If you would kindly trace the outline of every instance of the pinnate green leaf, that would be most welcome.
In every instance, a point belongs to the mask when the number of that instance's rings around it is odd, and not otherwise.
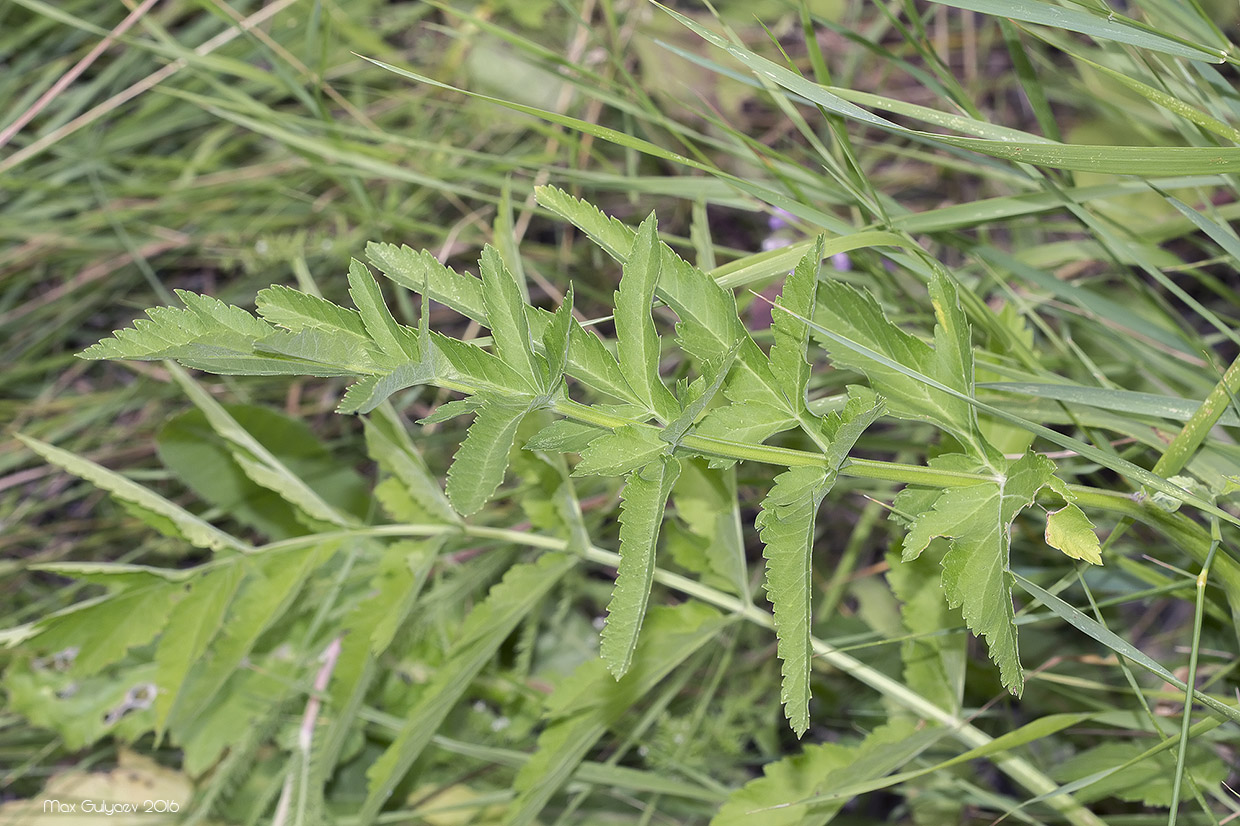
[[[553,390],[563,375],[567,366],[570,351],[571,335],[575,323],[572,315],[574,300],[573,286],[570,284],[561,304],[554,313],[552,319],[543,332],[542,340],[546,366],[543,385],[549,391]]]
[[[388,244],[370,243],[367,248],[368,259],[387,277],[399,285],[443,304],[473,320],[483,324],[488,322],[481,279],[471,275],[458,273],[440,263],[428,252]],[[617,363],[597,335],[584,329],[574,319],[570,324],[567,372],[595,390],[626,402],[637,402]],[[542,309],[526,306],[525,310],[531,338],[541,340],[553,314]]]
[[[132,328],[114,331],[112,338],[103,340],[80,353],[80,357],[91,359],[120,358],[144,359],[178,357],[174,354],[190,352],[187,346],[209,337],[220,352],[234,351],[240,355],[251,353],[253,342],[275,333],[274,328],[239,308],[225,304],[213,298],[178,290],[176,294],[186,308],[158,307],[147,311],[148,319],[137,319]]]
[[[805,412],[806,402],[805,396],[810,370],[806,355],[809,338],[809,328],[803,319],[813,316],[817,287],[817,275],[823,253],[823,239],[820,235],[786,280],[778,304],[791,312],[772,313],[772,330],[775,338],[769,356],[772,371],[785,388],[785,397],[791,412],[798,414]]]
[[[380,351],[398,362],[403,359],[418,361],[420,357],[416,332],[398,323],[387,308],[378,284],[366,266],[357,260],[351,260],[348,273],[349,291],[368,335],[375,343]]]
[[[660,431],[660,438],[672,446],[678,446],[684,436],[696,423],[703,412],[715,397],[730,371],[739,348],[739,343],[718,359],[709,360],[703,364],[701,376],[686,387],[682,395],[683,410]]]
[[[862,434],[871,425],[886,412],[886,401],[881,397],[870,398],[855,395],[850,397],[842,410],[834,412],[819,420],[821,433],[830,441],[824,452],[825,459],[830,467],[838,471]]]
[[[600,654],[615,678],[623,677],[629,668],[647,607],[655,568],[655,552],[666,503],[680,470],[679,460],[665,455],[647,466],[629,473],[622,494],[620,521],[620,558],[615,589],[608,607],[608,616],[602,633]]]
[[[933,348],[889,321],[873,297],[843,283],[830,281],[819,284],[819,300],[815,321],[820,326],[968,396],[972,388],[971,352],[967,345],[967,326],[960,315],[953,288],[942,278],[936,280],[934,299],[937,309],[952,326],[936,337],[940,349]],[[973,413],[968,402],[924,383],[873,358],[818,334],[836,365],[857,370],[868,377],[875,391],[884,396],[893,415],[932,421],[950,431],[966,444],[976,444]]]
[[[652,213],[641,225],[632,252],[625,265],[619,288],[615,294],[615,324],[619,364],[635,394],[653,413],[666,421],[674,418],[679,407],[659,376],[660,343],[651,314],[651,307],[660,275],[662,258],[655,219]]]
[[[812,654],[810,635],[812,603],[811,556],[818,507],[834,481],[834,474],[822,467],[804,466],[790,469],[776,477],[774,485],[762,503],[762,509],[755,523],[765,547],[764,554],[767,561],[766,588],[774,609],[774,619],[782,677],[781,699],[790,724],[799,738],[809,728],[810,662]]]
[[[308,329],[317,329],[349,334],[364,340],[369,338],[359,311],[344,308],[322,298],[281,285],[274,285],[259,292],[256,297],[256,307],[261,317],[268,322],[296,332]]]
[[[936,536],[950,539],[950,547],[943,559],[943,587],[949,606],[961,608],[967,624],[974,633],[985,638],[992,658],[999,667],[1003,684],[1017,696],[1023,690],[1023,676],[1019,660],[1011,590],[1013,582],[1010,566],[1011,524],[1021,511],[1033,503],[1037,494],[1053,478],[1054,464],[1045,457],[1031,452],[997,469],[980,465],[961,455],[938,457],[933,466],[993,474],[993,482],[946,489],[935,499],[932,509],[917,515],[902,546],[905,559],[915,559]]]
[[[529,402],[513,401],[488,396],[477,411],[474,422],[456,454],[449,470],[446,488],[447,497],[456,511],[465,516],[473,515],[489,501],[503,480],[509,463],[509,457],[521,422],[529,409]]]
[[[678,316],[676,331],[679,344],[688,354],[702,362],[720,358],[740,342],[738,353],[739,375],[735,373],[727,391],[729,397],[737,401],[743,400],[742,395],[733,395],[732,386],[747,387],[761,399],[779,398],[779,387],[771,373],[766,357],[753,341],[738,316],[735,297],[704,272],[688,263],[665,245],[658,244],[661,260],[656,295],[667,303]],[[606,215],[593,206],[553,187],[543,186],[536,190],[539,203],[562,216],[577,226],[618,262],[625,264],[638,252],[635,230]]]
[[[540,430],[526,442],[525,448],[529,450],[566,453],[571,452],[581,453],[590,443],[606,434],[611,432],[596,426],[567,419],[558,419]]]
[[[796,420],[785,409],[757,401],[749,401],[719,407],[709,411],[698,425],[695,432],[699,435],[743,443],[759,444],[774,434],[796,426]]]
[[[774,484],[761,506],[762,510],[755,522],[763,542],[767,567],[766,588],[773,606],[782,676],[781,699],[793,730],[800,736],[809,728],[809,718],[812,603],[811,559],[817,510],[834,483],[839,469],[864,429],[880,415],[883,408],[881,400],[875,403],[856,397],[843,410],[822,421],[823,433],[832,440],[827,450],[828,465],[794,467],[776,477]]]
[[[1092,523],[1080,508],[1071,502],[1063,507],[1048,513],[1045,537],[1047,544],[1061,551],[1069,557],[1097,565],[1102,565],[1101,549],[1100,543]]]
[[[581,452],[581,460],[574,469],[573,476],[595,475],[618,476],[648,465],[660,456],[669,452],[669,445],[660,439],[658,430],[651,427],[627,425],[592,439]]]
[[[535,357],[526,312],[526,305],[515,279],[496,248],[488,245],[483,248],[480,265],[483,288],[482,296],[487,315],[487,325],[491,329],[496,355],[524,379],[531,390],[537,386],[543,373]]]

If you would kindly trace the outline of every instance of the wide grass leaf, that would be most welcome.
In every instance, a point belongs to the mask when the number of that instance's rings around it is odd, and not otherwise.
[[[1214,47],[1195,44],[1170,34],[1158,32],[1136,21],[1114,12],[1092,12],[1082,8],[1063,6],[1038,0],[933,0],[935,2],[961,9],[1072,31],[1103,41],[1112,41],[1189,59],[1214,63],[1222,62],[1225,53]]]
[[[542,603],[548,593],[577,562],[576,556],[547,553],[534,563],[515,565],[470,613],[447,660],[420,693],[421,700],[406,715],[404,726],[390,746],[368,769],[369,792],[356,818],[360,826],[372,824],[394,789],[425,748],[475,677],[493,657],[505,640],[525,617]]]
[[[1017,696],[1022,692],[1024,679],[1019,660],[1012,596],[1013,579],[1010,568],[1011,523],[1021,511],[1033,504],[1038,491],[1049,483],[1055,470],[1052,461],[1031,452],[996,471],[957,454],[940,457],[932,463],[936,467],[994,474],[992,482],[942,490],[930,510],[916,515],[903,544],[904,559],[916,559],[935,537],[950,539],[950,547],[943,559],[943,587],[949,606],[961,608],[967,625],[974,633],[985,638],[992,659],[998,664],[1003,684]]]
[[[807,746],[799,753],[765,765],[762,776],[737,789],[711,821],[711,826],[747,826],[758,823],[768,826],[820,826],[831,821],[853,796],[845,794],[833,800],[803,801],[827,793],[833,788],[844,788],[881,777],[905,764],[926,747],[937,734],[932,730],[916,732],[912,724],[900,722],[879,728],[859,743],[848,745],[833,743]]]
[[[601,657],[615,678],[623,677],[629,668],[646,611],[655,569],[655,552],[666,503],[680,470],[679,460],[665,455],[645,467],[630,473],[623,488],[620,517],[620,558],[615,589],[608,607],[608,614],[601,638]]]
[[[202,733],[205,712],[216,703],[224,686],[250,654],[264,632],[286,614],[309,577],[325,559],[338,549],[338,544],[324,544],[266,554],[255,561],[244,561],[245,575],[240,591],[232,601],[218,634],[202,657],[197,659],[174,702],[168,717],[168,725],[178,743],[197,741]],[[229,739],[246,737],[246,731],[236,730],[225,736],[208,738],[211,742],[227,744]],[[192,756],[195,763],[209,765],[218,755],[198,753]]]
[[[416,606],[444,540],[442,536],[423,540],[395,542],[385,548],[368,591],[341,621],[345,633],[329,686],[333,715],[325,731],[314,740],[317,753],[312,768],[320,785],[327,783],[341,752],[358,724],[357,717],[370,686],[383,672],[379,658],[390,646]]]
[[[1078,790],[1074,795],[1084,803],[1110,797],[1150,807],[1168,807],[1172,804],[1176,773],[1176,758],[1167,752],[1137,760],[1148,748],[1142,742],[1111,742],[1102,744],[1076,754],[1056,766],[1052,772],[1055,779],[1064,783],[1082,780],[1112,768],[1135,762]],[[1201,789],[1217,788],[1229,775],[1229,768],[1210,748],[1194,743],[1188,747],[1186,768],[1194,783]]]
[[[509,457],[521,422],[529,409],[528,403],[515,402],[488,396],[477,411],[474,422],[456,454],[449,470],[446,488],[447,497],[456,511],[466,517],[475,513],[489,501],[503,480],[509,463]]]
[[[246,548],[247,544],[216,528],[205,521],[145,487],[76,454],[18,433],[16,437],[46,460],[108,492],[161,532],[183,539],[193,546],[212,550],[231,549],[238,550]]]
[[[589,660],[559,685],[547,701],[548,713],[554,719],[539,737],[536,750],[517,776],[514,786],[518,793],[505,820],[507,826],[526,826],[532,823],[553,795],[561,788],[602,736],[674,669],[712,640],[728,625],[729,620],[714,609],[697,602],[687,602],[674,607],[661,606],[651,610],[629,671],[617,682],[601,660]]]
[[[156,736],[161,736],[169,715],[190,671],[204,653],[213,638],[222,630],[225,615],[242,581],[244,570],[242,566],[233,564],[203,573],[191,580],[188,592],[178,604],[166,624],[155,653],[156,683],[159,687],[155,700]]]

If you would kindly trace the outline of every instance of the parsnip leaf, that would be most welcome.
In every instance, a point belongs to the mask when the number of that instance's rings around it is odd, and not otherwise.
[[[810,662],[812,654],[810,629],[813,591],[811,579],[811,554],[818,507],[834,480],[834,475],[824,468],[807,466],[793,468],[778,476],[773,487],[762,503],[762,510],[755,522],[765,547],[764,554],[767,561],[766,588],[774,608],[774,618],[782,676],[781,700],[790,724],[799,738],[809,728]]]
[[[1102,565],[1101,546],[1092,523],[1078,506],[1069,502],[1064,507],[1048,513],[1045,537],[1047,544],[1061,551],[1069,557],[1087,562],[1094,565]]]
[[[257,292],[256,307],[260,316],[269,323],[281,326],[293,332],[309,329],[317,329],[350,334],[363,341],[369,339],[365,326],[358,311],[344,308],[322,298],[299,291],[283,285],[275,285]]]
[[[403,360],[418,361],[420,357],[416,332],[398,323],[387,308],[378,284],[366,266],[357,260],[352,260],[348,271],[349,293],[358,310],[366,332],[382,352],[398,363]]]
[[[827,452],[828,466],[795,466],[779,476],[765,499],[755,525],[759,530],[767,563],[766,588],[774,609],[774,619],[782,677],[781,699],[793,730],[800,736],[809,728],[809,718],[812,603],[811,558],[817,512],[823,498],[833,485],[840,467],[864,429],[880,415],[883,409],[881,401],[874,403],[858,398],[850,401],[844,410],[820,422],[823,432],[831,441]]]
[[[620,519],[620,558],[615,589],[608,607],[608,616],[602,633],[600,655],[615,678],[623,677],[630,665],[645,614],[654,574],[656,546],[666,503],[680,470],[678,459],[665,456],[629,474],[622,492]]]
[[[950,548],[943,558],[943,588],[949,605],[961,608],[969,629],[986,640],[990,655],[999,667],[1004,686],[1019,696],[1024,686],[1019,659],[1011,589],[1013,581],[1010,569],[1011,524],[1018,514],[1033,503],[1038,492],[1051,481],[1055,465],[1041,455],[1028,453],[996,470],[959,455],[941,456],[932,463],[936,467],[994,473],[992,482],[946,489],[935,499],[932,509],[917,515],[903,544],[904,559],[915,559],[936,536],[950,539]]]
[[[455,510],[464,516],[470,516],[482,508],[492,497],[504,478],[519,425],[529,409],[529,404],[488,396],[475,414],[475,420],[457,452],[449,469],[446,488],[447,497]]]
[[[791,312],[776,312],[772,314],[772,328],[774,339],[769,355],[772,372],[785,388],[785,400],[794,414],[806,413],[806,392],[810,370],[806,357],[809,334],[808,325],[801,319],[812,318],[817,287],[817,274],[823,255],[823,239],[820,235],[787,278],[778,303]]]
[[[932,378],[967,395],[971,392],[973,380],[969,350],[961,344],[959,326],[940,335],[938,351],[891,323],[871,296],[836,280],[819,284],[819,300],[815,317],[817,323],[896,362]],[[973,414],[968,402],[931,387],[878,361],[828,339],[821,342],[828,351],[835,365],[854,369],[866,375],[877,392],[886,398],[891,411],[895,416],[933,421],[969,445],[976,442]],[[955,291],[943,283],[936,286],[934,299],[956,325]]]
[[[441,264],[428,252],[388,244],[370,243],[367,247],[367,256],[385,276],[404,287],[418,293],[426,292],[426,297],[443,304],[479,323],[487,323],[482,283],[477,277],[459,273]],[[626,402],[637,401],[615,359],[595,334],[582,328],[574,319],[570,324],[567,372],[595,390]],[[541,340],[552,314],[534,307],[526,307],[527,320],[532,339]]]
[[[763,402],[752,401],[733,404],[716,408],[707,412],[696,428],[696,434],[741,443],[759,444],[775,434],[796,426],[796,419],[783,409]]]
[[[634,393],[653,414],[666,421],[675,417],[680,408],[659,375],[660,341],[651,316],[651,307],[661,270],[661,257],[655,219],[652,214],[641,226],[615,296],[615,324],[619,364]]]
[[[496,355],[519,375],[531,390],[538,386],[544,370],[537,364],[526,313],[527,307],[513,275],[505,264],[499,250],[487,244],[483,249],[480,261],[480,269],[483,288],[482,295],[487,317],[486,323],[491,330]]]
[[[550,391],[554,390],[564,373],[567,366],[570,351],[571,333],[575,322],[572,316],[574,300],[574,289],[570,283],[560,306],[554,313],[552,319],[543,332],[542,339],[546,367],[543,384],[545,390]]]
[[[560,419],[541,429],[526,442],[525,448],[529,450],[580,453],[593,441],[600,438],[611,431],[591,425],[566,419]]]
[[[627,425],[592,439],[586,447],[581,450],[581,460],[573,470],[574,476],[596,475],[619,476],[647,465],[669,450],[668,444],[659,438],[659,433],[655,428]]]

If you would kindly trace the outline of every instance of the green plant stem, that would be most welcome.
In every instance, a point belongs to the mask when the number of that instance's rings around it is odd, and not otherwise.
[[[1171,442],[1153,468],[1155,474],[1166,477],[1174,475],[1183,469],[1231,403],[1233,396],[1240,392],[1240,358],[1236,358],[1220,380]]]
[[[838,472],[843,476],[937,487],[956,487],[995,481],[990,475],[936,469],[918,465],[862,459],[848,459]],[[766,445],[755,445],[689,433],[679,440],[680,446],[695,452],[727,459],[758,462],[786,467],[807,466],[829,466],[828,458],[819,453]],[[553,402],[552,409],[569,419],[608,429],[629,426],[661,429],[655,425],[616,415],[561,397]]]
[[[1221,539],[1217,520],[1212,520],[1212,534],[1210,548],[1195,583],[1196,594],[1192,643],[1190,653],[1189,670],[1185,680],[1185,698],[1180,741],[1178,745],[1175,776],[1172,787],[1172,798],[1169,810],[1168,826],[1175,826],[1178,814],[1179,802],[1186,764],[1195,685],[1197,676],[1199,651],[1205,600],[1205,590],[1212,564]]]
[[[941,708],[895,679],[816,638],[810,638],[814,654],[823,661],[858,680],[916,714],[948,728],[957,740],[972,750],[993,743],[993,738],[964,719]],[[366,536],[379,537],[426,536],[454,533],[561,553],[572,553],[567,540],[509,529],[484,526],[429,524],[397,524],[345,531],[279,541],[259,548],[260,552],[286,550],[312,542],[325,542],[337,537]],[[1030,792],[1045,796],[1047,804],[1077,826],[1106,826],[1099,818],[1068,795],[1056,793],[1060,786],[1023,758],[1008,754],[991,758],[998,768]],[[727,611],[766,629],[774,630],[774,619],[770,612],[686,577],[657,568],[653,578],[664,586]],[[591,545],[582,552],[588,561],[615,568],[620,562],[619,554]]]

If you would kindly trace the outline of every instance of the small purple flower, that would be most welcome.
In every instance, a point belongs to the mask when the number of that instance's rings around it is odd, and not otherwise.
[[[850,272],[853,268],[851,259],[847,253],[843,252],[839,252],[831,256],[831,263],[834,269],[841,272]]]
[[[794,216],[786,210],[776,207],[768,219],[768,226],[771,231],[774,232],[787,227]]]
[[[768,252],[774,250],[785,247],[790,246],[792,242],[791,239],[779,236],[771,236],[762,240],[761,247],[764,252]]]

